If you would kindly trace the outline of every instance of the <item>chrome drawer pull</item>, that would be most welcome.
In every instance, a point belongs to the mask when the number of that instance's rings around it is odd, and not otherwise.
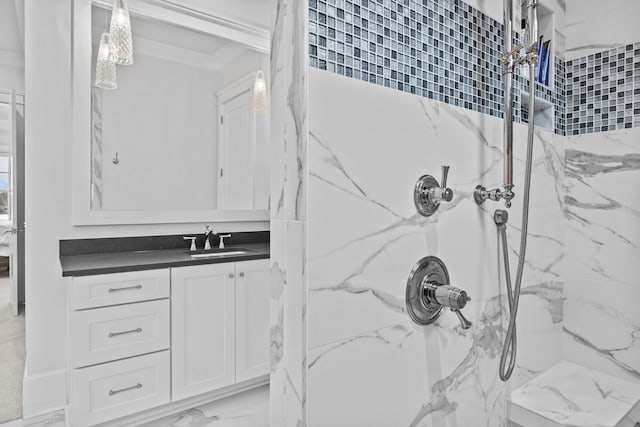
[[[137,285],[133,286],[118,288],[109,288],[108,291],[110,293],[126,290],[131,290],[142,289],[142,285]]]
[[[110,332],[108,336],[111,338],[117,336],[134,333],[138,333],[142,332],[142,328],[137,328],[135,329],[126,331],[118,332]]]
[[[110,390],[109,392],[109,396],[113,396],[113,395],[127,391],[133,390],[134,389],[138,389],[142,388],[142,384],[141,383],[137,383],[136,385],[121,389],[117,390]]]

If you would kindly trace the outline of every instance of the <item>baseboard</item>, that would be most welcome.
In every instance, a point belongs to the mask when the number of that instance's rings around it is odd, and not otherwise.
[[[23,418],[28,419],[50,414],[66,407],[66,369],[58,370],[36,375],[30,375],[25,371],[23,383]]]
[[[164,405],[115,420],[109,421],[98,425],[101,427],[132,427],[178,413],[182,411],[203,405],[214,401],[264,385],[269,384],[269,374],[261,377],[230,386],[225,388]]]

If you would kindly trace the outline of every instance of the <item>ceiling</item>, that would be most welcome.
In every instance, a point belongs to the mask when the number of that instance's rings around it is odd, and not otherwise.
[[[263,29],[270,29],[271,6],[276,0],[181,0],[174,0],[174,2],[212,15],[224,17],[259,27]]]
[[[191,56],[192,60],[201,61],[207,59],[197,55],[206,55],[212,57],[212,64],[222,64],[221,58],[232,60],[243,54],[245,48],[240,45],[228,42],[218,38],[177,27],[169,28],[166,24],[163,31],[158,32],[158,23],[134,19],[136,31],[143,40],[139,47],[148,47],[151,51],[160,49],[164,46],[169,46],[181,51],[187,56]],[[174,3],[209,14],[222,17],[241,22],[263,29],[268,30],[270,26],[270,12],[272,0],[169,0]],[[16,67],[24,67],[24,0],[0,0],[0,65],[6,65]],[[94,28],[94,32],[102,33],[102,29],[99,25]],[[153,3],[153,0],[131,0],[131,2],[140,1]],[[99,16],[99,22],[104,23],[104,16]]]
[[[132,15],[131,19],[134,47],[136,53],[203,68],[214,70],[218,70],[241,56],[254,51],[241,44],[201,32],[145,17]],[[92,39],[95,50],[99,41],[101,33],[107,29],[111,11],[93,6],[92,11]]]

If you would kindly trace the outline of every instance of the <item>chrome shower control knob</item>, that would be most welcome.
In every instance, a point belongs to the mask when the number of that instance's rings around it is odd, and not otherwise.
[[[471,299],[464,290],[448,285],[443,285],[431,282],[424,284],[424,293],[427,298],[453,310],[459,310],[465,307],[467,303]]]
[[[418,212],[423,216],[431,216],[438,208],[441,202],[451,202],[453,198],[453,190],[447,187],[447,182],[449,166],[442,166],[442,173],[441,186],[438,182],[432,175],[423,175],[417,182],[414,189],[414,203]]]
[[[465,291],[450,285],[448,272],[445,265],[439,258],[432,256],[427,256],[418,261],[413,268],[407,281],[406,292],[406,306],[408,314],[414,322],[420,325],[426,325],[434,322],[441,314],[445,306],[455,313],[463,329],[469,329],[472,324],[464,317],[460,311],[471,299]]]

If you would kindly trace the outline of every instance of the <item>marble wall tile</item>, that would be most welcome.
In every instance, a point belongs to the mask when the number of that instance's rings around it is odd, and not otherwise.
[[[306,330],[307,270],[307,233],[308,119],[307,93],[308,89],[307,19],[308,1],[276,0],[272,14],[271,67],[271,205],[271,263],[272,267],[270,320],[271,340],[270,425],[274,427],[306,426],[306,385],[307,369],[306,364],[307,342]]]
[[[277,0],[275,4],[271,45],[271,102],[272,128],[272,144],[271,203],[271,214],[274,219],[306,220],[307,216],[306,206],[307,146],[308,135],[307,100],[308,93],[307,12],[308,8],[307,1]]]
[[[271,292],[270,315],[271,334],[270,345],[271,349],[270,418],[272,426],[306,425],[306,379],[307,375],[306,358],[307,349],[306,334],[306,301],[307,297],[306,278],[306,246],[307,236],[306,223],[298,221],[289,221],[273,220],[270,227],[274,237],[271,241]]]
[[[501,425],[504,419],[504,396],[509,387],[500,382],[497,371],[508,310],[498,248],[498,237],[492,217],[496,204],[479,207],[473,201],[473,190],[478,183],[493,187],[502,181],[502,120],[490,116],[376,86],[312,68],[310,78],[309,293],[309,334],[308,425],[478,425]],[[535,133],[530,240],[523,283],[518,339],[521,349],[512,385],[519,385],[560,361],[562,336],[563,198],[562,180],[564,163],[562,138],[548,131]],[[453,284],[467,290],[473,299],[463,311],[474,324],[470,330],[462,330],[452,313],[447,312],[432,326],[418,327],[409,322],[404,306],[405,280],[414,263],[425,255],[438,255],[447,265]],[[448,184],[454,191],[454,201],[444,205],[429,219],[416,215],[411,193],[418,177],[429,172],[439,178],[441,164],[451,165]],[[516,191],[522,186],[527,127],[516,125],[514,138]],[[517,193],[508,235],[513,273],[519,244],[521,193]]]
[[[570,60],[595,53],[604,50],[640,41],[640,28],[637,24],[638,16],[640,16],[640,2],[625,0],[610,0],[606,2],[598,0],[566,0],[566,59]]]
[[[270,259],[271,269],[270,292],[270,394],[273,398],[270,399],[270,417],[271,425],[284,425],[284,396],[286,392],[283,360],[284,352],[284,286],[286,274],[286,221],[272,220],[270,224],[271,237],[270,244]]]
[[[310,302],[309,343],[311,348],[397,323],[407,318],[404,309],[404,286],[408,272],[418,259],[428,254],[436,254],[446,261],[454,281],[480,300],[501,294],[501,283],[497,268],[497,236],[492,217],[494,206],[477,207],[472,200],[472,189],[480,182],[494,186],[501,181],[502,165],[501,142],[501,120],[471,111],[402,94],[312,69],[310,105],[312,119],[310,161]],[[533,179],[538,191],[532,198],[536,208],[531,215],[534,235],[530,240],[535,257],[525,285],[548,286],[559,282],[557,269],[562,262],[562,241],[553,237],[561,226],[548,219],[563,218],[555,179],[561,165],[555,134],[540,131],[536,136],[536,155]],[[417,216],[412,199],[412,189],[419,175],[431,173],[439,177],[441,164],[450,165],[449,184],[454,190],[454,202],[442,205],[436,214],[428,218]],[[511,234],[512,247],[517,249],[519,241],[519,199],[515,199]],[[517,155],[522,156],[526,135],[523,126],[516,131]],[[389,121],[403,129],[402,137],[398,137],[396,127],[375,126]],[[520,176],[522,161],[516,158],[516,176]],[[340,206],[341,210],[328,212],[325,206]]]
[[[630,183],[640,182],[640,128],[626,131],[600,133],[567,138],[566,163],[566,215],[569,226],[567,232],[567,269],[574,275],[605,283],[612,281],[625,283],[635,286],[639,286],[640,266],[637,261],[640,257],[640,193],[629,187]]]
[[[499,346],[495,335],[460,330],[455,319],[449,316],[433,328],[421,328],[407,322],[356,336],[344,341],[317,348],[310,352],[309,413],[309,426],[400,425],[405,426],[454,425],[500,425],[503,418],[503,386],[497,378],[495,358]],[[487,322],[498,322],[499,314],[492,310],[494,315],[487,318]]]
[[[640,286],[625,284],[613,281],[604,282],[587,279],[569,273],[566,278],[565,291],[565,310],[563,352],[564,358],[584,366],[608,373],[632,381],[640,383],[640,311],[637,306],[640,299]]]
[[[637,382],[640,378],[640,320],[637,302],[640,298],[639,269],[637,261],[640,257],[640,195],[628,186],[640,180],[640,129],[583,135],[567,138],[565,212],[567,221],[565,311],[563,351],[565,359]]]

